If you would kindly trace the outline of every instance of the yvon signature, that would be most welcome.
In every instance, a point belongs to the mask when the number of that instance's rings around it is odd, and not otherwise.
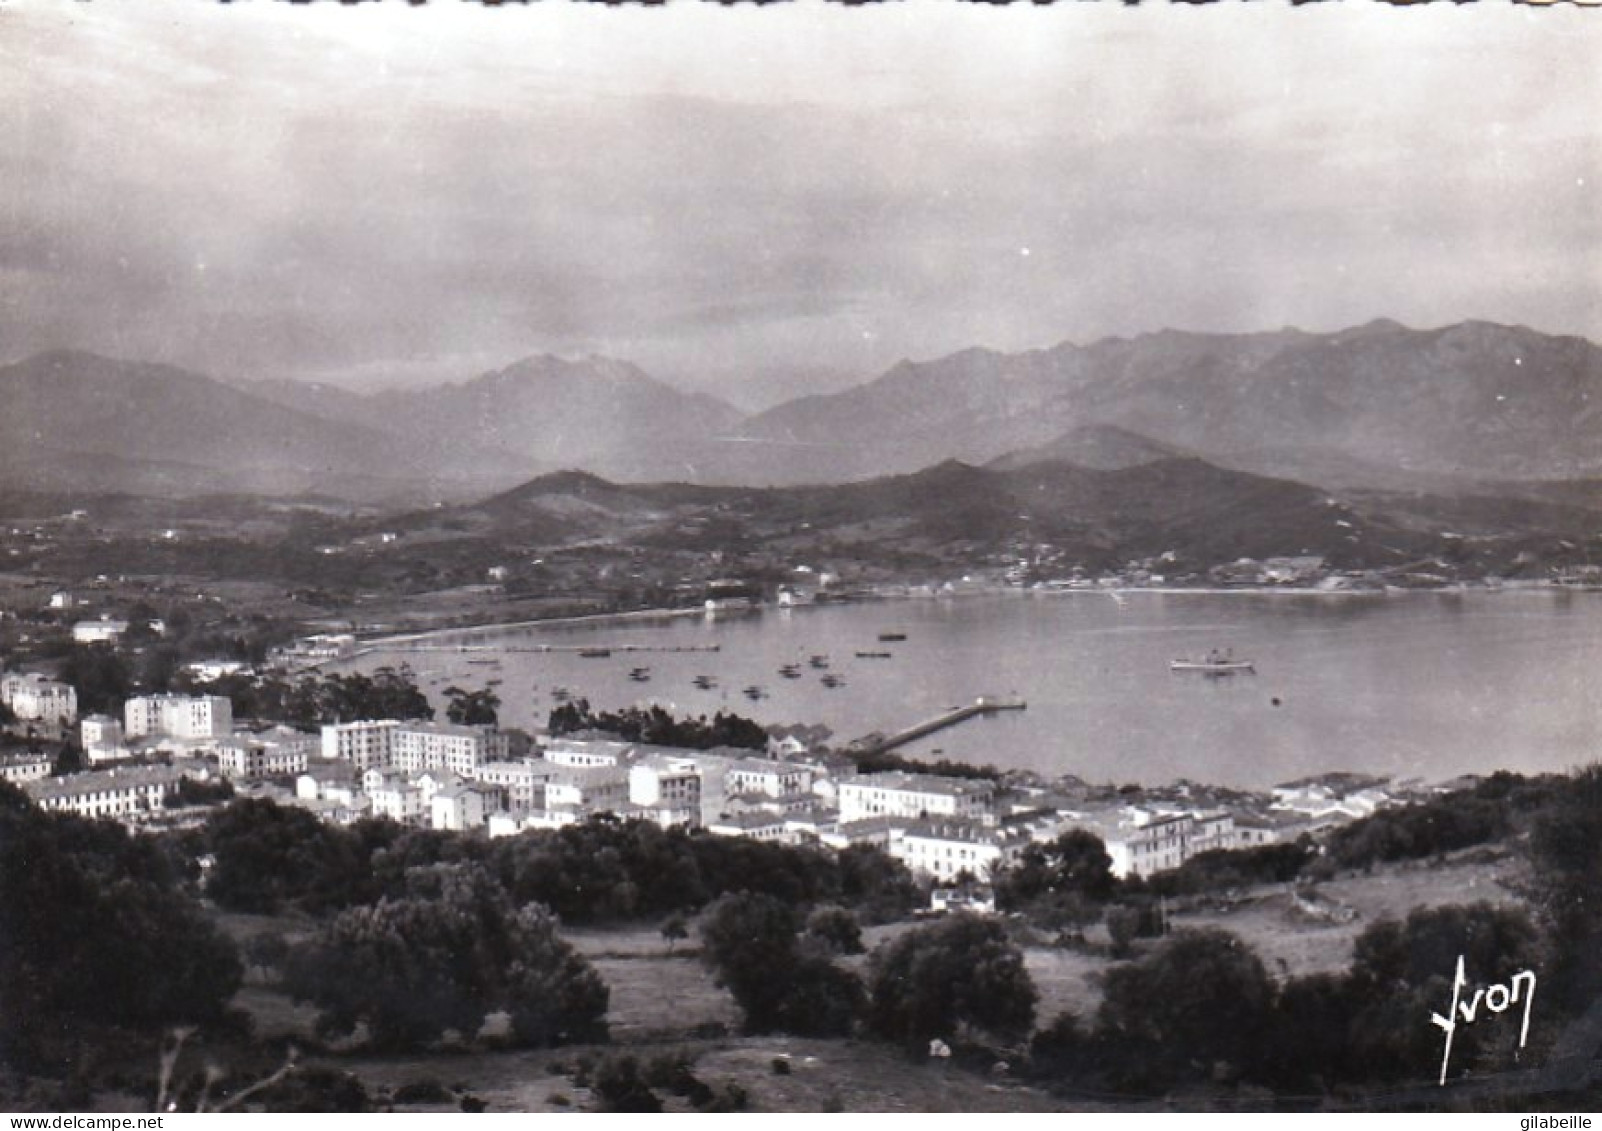
[[[1530,1016],[1537,980],[1534,971],[1525,970],[1513,975],[1507,984],[1495,984],[1478,988],[1470,999],[1464,999],[1463,993],[1467,986],[1464,957],[1459,955],[1452,990],[1452,1000],[1446,1017],[1432,1011],[1431,1021],[1445,1032],[1445,1042],[1439,1083],[1444,1086],[1447,1078],[1454,1036],[1460,1024],[1466,1026],[1475,1022],[1482,1004],[1491,1014],[1501,1014],[1514,1005],[1522,1004],[1522,1023],[1518,1048],[1525,1047],[1529,1030]]]

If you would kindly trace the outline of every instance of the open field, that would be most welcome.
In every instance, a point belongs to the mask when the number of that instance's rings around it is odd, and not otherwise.
[[[1403,919],[1412,909],[1484,901],[1508,904],[1519,900],[1506,884],[1516,883],[1520,873],[1514,862],[1504,859],[1491,862],[1411,862],[1376,868],[1372,874],[1344,876],[1318,885],[1321,905],[1349,909],[1353,916],[1345,921],[1321,921],[1296,910],[1290,891],[1280,886],[1259,889],[1229,910],[1184,912],[1171,917],[1172,928],[1217,927],[1239,935],[1258,953],[1273,975],[1293,976],[1342,971],[1350,964],[1355,940],[1367,927],[1385,918]]]
[[[492,1111],[561,1112],[593,1106],[593,1096],[573,1083],[573,1070],[581,1058],[628,1054],[644,1062],[666,1054],[687,1056],[700,1080],[721,1092],[737,1084],[752,1111],[1095,1111],[1099,1103],[1056,1097],[1008,1078],[906,1055],[900,1048],[872,1042],[738,1036],[739,1013],[729,993],[716,984],[693,938],[669,945],[654,924],[625,927],[570,929],[564,934],[594,965],[611,990],[612,1045],[529,1051],[445,1051],[407,1056],[328,1055],[315,1061],[358,1075],[373,1095],[387,1095],[406,1085],[437,1084],[454,1097],[471,1096]],[[1521,875],[1517,858],[1469,852],[1450,862],[1397,864],[1319,884],[1319,906],[1336,909],[1337,921],[1320,921],[1296,909],[1291,891],[1278,885],[1243,893],[1231,907],[1173,913],[1172,928],[1214,926],[1239,934],[1258,952],[1271,974],[1282,977],[1345,969],[1356,937],[1373,923],[1417,908],[1480,900],[1511,902]],[[1024,946],[1025,961],[1040,995],[1036,1023],[1045,1025],[1067,1010],[1089,1023],[1100,1003],[1100,976],[1115,963],[1095,949]],[[315,1014],[253,976],[234,1002],[252,1017],[258,1035],[310,1038]],[[304,918],[222,915],[219,922],[240,942],[269,930],[297,937],[315,926]],[[902,923],[865,929],[864,942],[870,951],[920,924]],[[451,1110],[451,1105],[397,1105],[402,1110]],[[662,1095],[668,1110],[689,1110],[684,1100]],[[865,975],[867,955],[845,960]],[[789,1072],[775,1072],[775,1058],[787,1059]],[[1135,952],[1148,951],[1156,940],[1140,940]]]

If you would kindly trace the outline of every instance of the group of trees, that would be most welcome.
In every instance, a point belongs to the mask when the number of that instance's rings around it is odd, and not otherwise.
[[[233,675],[199,686],[180,678],[177,682],[178,689],[225,696],[231,699],[236,717],[272,720],[310,731],[329,723],[378,718],[409,720],[434,718],[434,710],[408,667],[380,667],[371,673],[334,673],[290,679],[272,676]]]
[[[228,909],[264,913],[290,907],[317,915],[383,899],[405,897],[408,870],[436,864],[480,864],[518,905],[539,902],[571,924],[659,920],[675,912],[694,913],[724,894],[750,889],[798,906],[837,902],[872,920],[896,918],[914,906],[919,893],[905,867],[877,849],[858,845],[839,853],[726,837],[603,816],[570,826],[491,840],[432,830],[408,829],[386,821],[362,821],[348,828],[327,825],[306,811],[245,798],[216,813],[207,824],[202,841],[215,860],[207,882],[207,894]]]
[[[474,689],[465,689],[455,686],[449,686],[444,691],[448,701],[447,720],[453,724],[473,726],[477,725],[494,726],[498,725],[498,714],[501,703],[499,696],[492,688]]]
[[[502,887],[479,865],[439,865],[408,870],[405,895],[341,911],[311,942],[292,950],[287,959],[287,986],[297,998],[319,1006],[318,1029],[326,1035],[347,1036],[364,1025],[374,1048],[401,1050],[423,1047],[451,1031],[468,1040],[478,1035],[490,1013],[505,1012],[515,1043],[536,1046],[605,1039],[609,990],[588,962],[559,937],[557,920],[540,904],[514,905]]]
[[[122,1028],[150,1031],[171,1024],[219,1024],[243,973],[233,944],[215,929],[199,905],[184,889],[182,869],[158,839],[132,837],[119,825],[40,811],[10,784],[0,783],[0,900],[6,926],[0,933],[0,994],[5,1020],[0,1026],[0,1062],[61,1075],[82,1057],[92,1031]]]
[[[761,725],[747,718],[730,713],[719,712],[710,721],[705,717],[678,719],[660,706],[630,707],[614,712],[594,711],[584,698],[558,705],[548,716],[548,729],[554,736],[593,730],[614,734],[625,741],[700,750],[722,747],[762,750],[767,747],[768,735]]]
[[[700,930],[704,959],[741,1008],[745,1032],[782,1032],[811,1037],[847,1036],[859,1030],[920,1052],[933,1038],[954,1042],[1015,1042],[1028,1037],[1038,996],[1018,950],[998,922],[960,916],[906,932],[871,954],[865,981],[835,961],[838,956],[861,951],[860,931],[850,914],[837,907],[818,907],[805,917],[796,907],[767,895],[740,892],[723,896],[702,915]]]
[[[1276,980],[1249,946],[1233,934],[1213,928],[1175,933],[1138,960],[1114,967],[1106,976],[1104,998],[1090,1030],[1065,1015],[1035,1036],[1029,1070],[1036,1078],[1072,1088],[1155,1094],[1187,1085],[1257,1085],[1285,1094],[1318,1094],[1336,1088],[1432,1078],[1441,1061],[1440,1031],[1428,1023],[1431,1013],[1448,1007],[1457,958],[1462,954],[1476,984],[1500,982],[1538,962],[1539,938],[1527,915],[1516,908],[1482,903],[1417,910],[1404,921],[1381,920],[1359,936],[1349,970]],[[1457,1071],[1508,1067],[1519,1030],[1517,1025],[1459,1027],[1452,1060]]]

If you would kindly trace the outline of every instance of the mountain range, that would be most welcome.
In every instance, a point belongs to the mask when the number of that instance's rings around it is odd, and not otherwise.
[[[541,355],[461,383],[359,394],[335,387],[278,381],[222,381],[172,368],[59,350],[0,368],[0,488],[180,496],[228,491],[280,494],[321,493],[401,505],[481,498],[543,473],[574,468],[617,481],[756,486],[836,483],[899,476],[952,461],[1005,473],[1049,461],[1109,472],[1175,459],[1330,487],[1587,500],[1583,481],[1602,478],[1602,349],[1585,340],[1478,321],[1425,331],[1380,321],[1337,333],[1208,334],[1168,331],[1011,354],[973,348],[928,362],[901,362],[871,381],[829,394],[799,397],[750,416],[714,396],[679,391],[626,362],[594,357],[573,361]]]

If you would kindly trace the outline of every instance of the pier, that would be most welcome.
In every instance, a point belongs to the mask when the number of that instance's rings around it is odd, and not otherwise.
[[[988,715],[1007,710],[1023,710],[1027,705],[1023,698],[980,696],[973,703],[953,708],[939,715],[887,736],[871,735],[854,741],[850,746],[853,751],[872,754],[883,753],[978,716]]]
[[[518,645],[389,644],[358,649],[357,656],[380,651],[387,652],[473,654],[527,653],[713,653],[720,651],[720,644],[701,645],[598,644],[574,645],[540,644]]]

